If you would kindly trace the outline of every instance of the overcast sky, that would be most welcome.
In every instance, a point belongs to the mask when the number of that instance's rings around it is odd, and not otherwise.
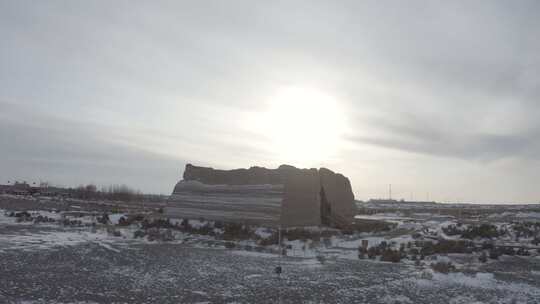
[[[386,197],[388,184],[393,184],[394,198],[479,202],[540,202],[540,1],[167,1],[24,1],[0,0],[0,182],[17,179],[31,181],[47,180],[54,184],[73,186],[90,182],[100,185],[124,183],[147,192],[170,193],[187,162],[229,169],[257,165],[276,168],[281,162],[304,167],[326,167],[350,177],[357,199]],[[288,88],[302,88],[301,101],[282,122],[279,110],[271,110],[279,94]],[[284,142],[330,153],[305,153],[305,158],[282,153]],[[310,101],[324,95],[321,109],[314,113]],[[328,119],[320,119],[319,113],[328,113]]]

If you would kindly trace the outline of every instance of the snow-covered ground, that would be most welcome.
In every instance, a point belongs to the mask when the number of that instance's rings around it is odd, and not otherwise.
[[[150,241],[146,238],[134,238],[134,234],[141,228],[139,223],[128,226],[118,226],[120,218],[129,216],[123,213],[109,214],[110,225],[96,224],[98,215],[77,216],[69,213],[36,210],[28,212],[34,217],[40,216],[57,220],[80,220],[83,225],[67,226],[57,223],[17,222],[15,217],[9,217],[4,209],[0,211],[0,303],[101,303],[106,302],[135,303],[275,303],[280,301],[286,303],[540,303],[540,256],[518,257],[505,256],[482,264],[478,261],[480,254],[440,254],[428,257],[418,267],[409,259],[397,264],[379,261],[380,258],[359,260],[358,249],[366,240],[369,248],[377,247],[384,242],[391,248],[397,249],[415,242],[414,233],[436,240],[440,238],[454,240],[458,237],[446,235],[443,228],[458,224],[459,219],[418,214],[375,214],[364,219],[391,221],[397,225],[393,230],[374,233],[358,233],[343,235],[333,230],[316,227],[305,229],[312,233],[331,233],[319,240],[305,239],[288,240],[284,235],[285,257],[279,257],[277,245],[259,246],[258,240],[272,238],[276,230],[260,227],[252,229],[256,238],[239,241],[225,241],[210,235],[202,235],[172,229],[172,241]],[[433,271],[429,265],[438,262],[452,262],[460,271],[444,274]],[[213,222],[206,220],[188,220],[189,225],[194,229],[212,228],[214,233],[223,234],[223,228],[215,228]],[[510,223],[501,222],[496,227],[514,232]],[[283,266],[283,274],[279,277],[273,272],[276,265]],[[504,242],[515,242],[515,234],[510,234]],[[235,243],[234,249],[226,249],[228,243]],[[522,238],[521,243],[531,242],[531,238]],[[170,223],[180,225],[183,220],[175,220]],[[470,224],[462,224],[460,229],[465,229]]]
[[[57,246],[17,248],[11,246],[0,252],[0,303],[232,303],[427,303],[537,303],[540,299],[540,284],[537,277],[540,272],[540,260],[507,260],[490,264],[491,269],[483,269],[471,274],[458,273],[442,274],[407,264],[380,263],[368,260],[336,259],[330,258],[323,261],[317,258],[278,257],[274,254],[234,249],[196,247],[179,243],[135,242],[126,239],[67,231],[43,232],[39,225],[23,226],[27,235],[43,236],[49,240],[54,233],[59,233]],[[284,272],[278,277],[274,272],[274,268],[280,264]],[[24,237],[16,241],[32,243],[36,240]]]

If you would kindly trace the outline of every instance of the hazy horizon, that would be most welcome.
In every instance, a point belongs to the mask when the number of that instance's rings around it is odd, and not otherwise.
[[[327,2],[320,1],[270,2],[242,1],[223,2],[131,1],[0,1],[0,184],[12,180],[45,181],[64,186],[125,184],[145,192],[169,194],[181,176],[186,163],[225,169],[259,166],[274,168],[284,163],[300,167],[327,167],[350,178],[356,199],[387,198],[388,184],[393,184],[393,198],[482,203],[540,203],[540,40],[540,3],[531,0],[512,3],[502,1],[404,2],[353,1]]]

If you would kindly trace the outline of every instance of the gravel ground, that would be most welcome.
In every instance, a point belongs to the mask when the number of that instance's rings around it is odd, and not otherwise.
[[[115,210],[131,211],[135,212],[150,211],[155,211],[160,208],[165,206],[165,202],[139,202],[99,201],[54,198],[44,197],[33,197],[15,196],[0,194],[0,209],[14,211],[37,210],[50,210],[75,211],[111,212]]]
[[[282,260],[284,272],[280,278],[272,270],[281,261],[273,255],[250,252],[196,247],[180,244],[152,244],[121,239],[114,241],[104,238],[91,238],[80,229],[47,227],[35,225],[2,225],[0,232],[0,303],[280,303],[510,303],[540,303],[540,259],[507,259],[485,265],[484,273],[468,275],[459,274],[449,275],[433,274],[407,265],[355,260],[330,260],[321,265],[316,259],[286,258]],[[52,236],[69,235],[66,242],[49,243]]]
[[[540,303],[540,258],[505,257],[480,266],[477,273],[444,275],[403,263],[396,264],[352,259],[328,259],[323,265],[315,259],[287,258],[280,260],[273,254],[212,248],[197,242],[188,244],[172,243],[153,243],[132,239],[132,232],[116,237],[109,235],[103,230],[87,227],[70,228],[52,224],[15,223],[14,218],[0,217],[0,303],[241,303],[442,303]],[[0,199],[0,207],[21,210],[54,209],[58,202],[24,201],[13,202]],[[273,273],[274,267],[281,263],[284,271],[280,278]],[[72,206],[59,206],[61,210],[72,209]]]

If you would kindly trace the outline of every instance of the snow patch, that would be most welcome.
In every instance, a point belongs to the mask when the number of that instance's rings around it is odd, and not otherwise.
[[[109,219],[111,223],[111,224],[116,225],[119,223],[120,218],[125,217],[123,218],[127,218],[126,214],[120,213],[109,214]]]
[[[229,252],[236,255],[251,257],[271,258],[276,258],[280,256],[278,254],[264,253],[260,252],[246,251],[235,250]]]

